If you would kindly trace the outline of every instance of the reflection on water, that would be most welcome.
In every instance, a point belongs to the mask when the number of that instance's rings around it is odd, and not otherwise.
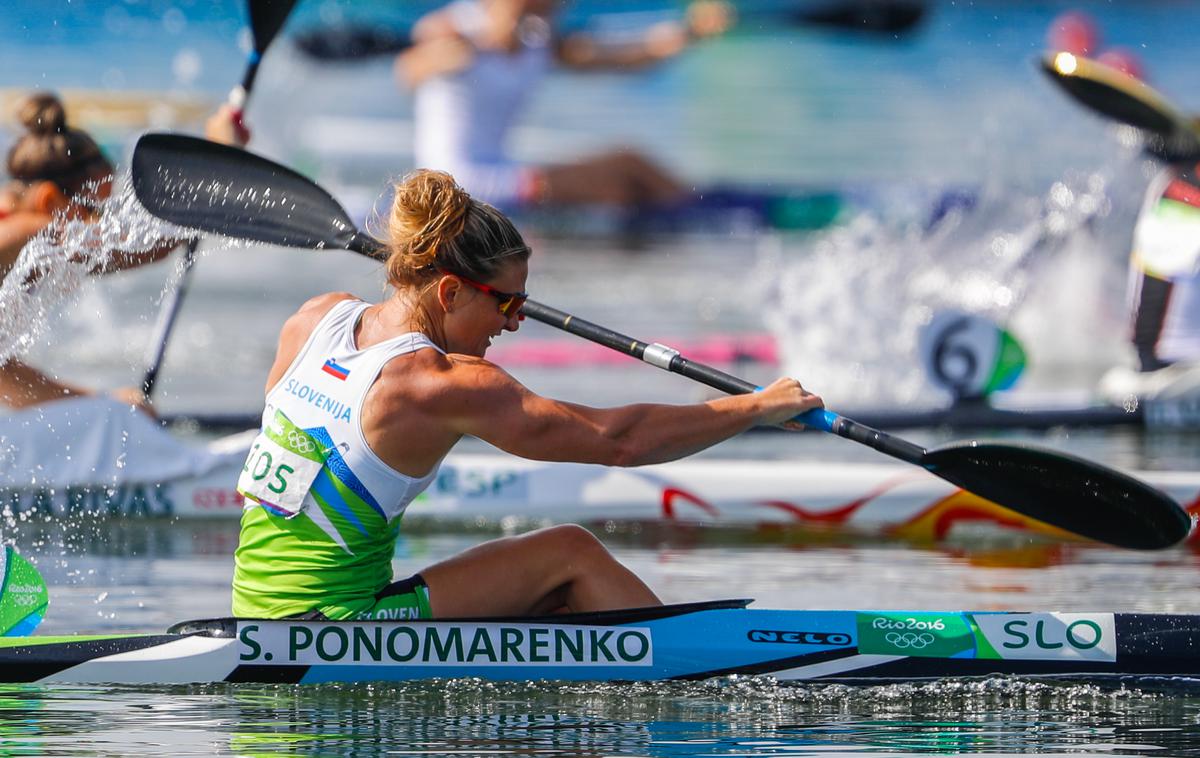
[[[1042,543],[1023,536],[971,538],[937,546],[906,545],[878,540],[854,541],[814,535],[686,529],[650,530],[616,526],[598,531],[615,555],[648,582],[666,602],[688,602],[731,597],[756,598],[756,607],[829,609],[1002,610],[1200,612],[1200,596],[1196,591],[1200,554],[1189,548],[1147,552],[1122,551],[1081,543]],[[41,631],[60,634],[122,630],[157,631],[183,619],[229,615],[236,522],[100,521],[71,523],[26,523],[0,531],[0,541],[16,544],[40,568],[50,588],[51,606]],[[517,523],[452,531],[424,526],[403,533],[392,566],[396,576],[407,576],[493,536],[529,528],[537,524]]]
[[[1168,750],[1170,755],[1200,755],[1200,700],[1160,693],[995,678],[983,680],[864,688],[837,686],[782,686],[761,679],[727,679],[714,682],[623,685],[521,683],[498,686],[474,680],[374,686],[213,686],[181,688],[13,687],[0,688],[0,741],[5,755],[125,755],[172,754],[441,755],[460,754],[817,756],[853,753],[968,754],[1054,753],[1127,755]]]
[[[864,753],[1009,755],[1019,753],[1200,755],[1200,697],[1178,684],[1136,682],[1105,690],[1089,684],[1056,684],[1004,678],[869,687],[777,685],[768,679],[736,678],[704,683],[633,684],[441,682],[367,685],[147,687],[0,686],[0,755],[461,755],[506,754],[670,756],[678,755],[813,756]],[[637,533],[615,529],[605,535],[606,544],[670,603],[735,596],[758,597],[757,607],[1200,611],[1195,585],[1197,555],[1188,550],[1142,553],[1018,540],[927,549],[884,543],[786,543],[749,535],[723,540],[713,532]],[[42,634],[128,630],[156,631],[182,619],[228,614],[236,523],[102,522],[26,523],[6,535],[33,553],[51,588],[51,606]],[[404,576],[496,533],[427,531],[404,535],[393,565]]]

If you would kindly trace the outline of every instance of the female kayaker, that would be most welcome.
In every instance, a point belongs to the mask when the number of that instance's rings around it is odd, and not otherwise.
[[[57,213],[72,218],[85,218],[93,214],[100,203],[110,195],[113,167],[87,132],[67,126],[64,108],[54,94],[37,93],[26,99],[18,109],[18,119],[26,131],[10,148],[7,158],[7,169],[10,180],[0,199],[0,279],[6,276],[24,245],[50,224]]]
[[[702,0],[690,5],[686,23],[665,22],[619,44],[604,44],[588,33],[559,34],[556,29],[557,0],[458,0],[421,18],[413,28],[413,45],[397,57],[395,71],[400,84],[414,91],[415,165],[451,172],[474,196],[508,209],[541,204],[669,205],[685,199],[689,192],[672,174],[636,150],[624,148],[550,165],[530,165],[514,160],[509,153],[508,134],[546,74],[556,64],[576,69],[629,69],[653,64],[679,55],[692,41],[723,33],[730,23],[731,9],[725,2]]]
[[[43,92],[31,95],[19,106],[17,116],[25,131],[10,148],[7,157],[7,169],[10,180],[0,193],[0,282],[8,276],[26,243],[49,227],[56,218],[91,221],[97,218],[101,204],[111,195],[113,167],[94,140],[82,130],[68,126],[63,105],[53,94]],[[64,382],[18,360],[12,358],[0,365],[0,403],[16,409],[70,396],[92,394],[87,389]],[[92,273],[103,273],[134,267],[161,259],[175,247],[174,242],[140,252],[114,252],[103,269]],[[150,410],[138,388],[122,388],[111,393],[118,399]]]
[[[7,157],[8,184],[0,188],[0,283],[7,277],[29,240],[51,228],[56,219],[94,221],[99,217],[101,206],[112,193],[113,167],[94,140],[85,131],[68,125],[63,103],[52,93],[40,92],[28,96],[17,109],[17,116],[25,131],[10,148]],[[12,358],[0,365],[0,403],[18,409],[66,397],[94,394],[89,389],[70,384],[18,360]],[[180,244],[178,240],[166,240],[143,251],[110,251],[103,266],[90,273],[101,274],[128,269],[161,260]],[[244,145],[249,136],[244,129],[235,128],[228,106],[217,111],[205,124],[208,138],[227,143]],[[111,394],[118,399],[152,413],[151,406],[138,386],[115,389]]]
[[[582,527],[558,526],[487,542],[393,583],[391,563],[403,510],[435,479],[440,461],[463,435],[475,436],[507,452],[530,459],[632,466],[679,459],[760,424],[778,424],[822,403],[792,379],[780,379],[758,393],[681,406],[645,404],[602,409],[542,398],[484,357],[497,335],[518,330],[531,251],[510,221],[493,207],[470,197],[447,173],[422,169],[398,184],[387,224],[387,276],[395,294],[374,305],[342,292],[312,298],[285,323],[268,381],[263,425],[238,482],[246,498],[233,583],[233,613],[239,617],[414,618],[586,611],[659,604],[655,594]]]

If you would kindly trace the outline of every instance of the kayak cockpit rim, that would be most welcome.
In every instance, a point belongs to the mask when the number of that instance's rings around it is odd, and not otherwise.
[[[268,621],[343,624],[368,622],[373,623],[399,623],[408,624],[428,622],[469,623],[529,623],[563,625],[613,626],[640,623],[675,616],[705,611],[739,609],[746,609],[755,600],[742,598],[694,602],[594,612],[533,616],[508,616],[462,617],[396,621],[363,619],[334,621],[291,618],[277,619],[266,619],[223,617],[183,621],[173,625],[167,630],[168,634],[200,634],[212,637],[236,637],[237,624]]]

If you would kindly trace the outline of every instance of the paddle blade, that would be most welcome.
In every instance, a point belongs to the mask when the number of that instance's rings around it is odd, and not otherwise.
[[[1052,53],[1045,56],[1040,63],[1049,77],[1074,99],[1096,112],[1119,122],[1163,136],[1170,136],[1183,120],[1161,95],[1134,77],[1096,61],[1066,53]]]
[[[920,462],[928,470],[968,491],[1015,511],[1081,536],[1123,547],[1137,549],[1161,549],[1178,543],[1188,535],[1192,525],[1190,516],[1175,502],[1163,493],[1130,476],[1077,457],[1027,446],[972,442],[946,446],[927,452]]]
[[[250,23],[254,39],[255,50],[260,54],[267,49],[282,27],[297,0],[250,0],[248,7]]]
[[[330,248],[347,249],[377,257],[380,245],[358,231],[342,207],[327,192],[296,172],[247,151],[184,135],[153,133],[139,138],[132,160],[132,183],[138,200],[153,215],[183,227],[226,236],[290,247],[315,249]]]
[[[825,26],[855,31],[891,34],[906,32],[916,27],[925,15],[925,4],[917,0],[832,0],[823,4],[805,6],[796,12],[793,20],[797,23]]]
[[[412,40],[407,30],[392,30],[371,26],[346,24],[341,26],[323,25],[294,35],[293,39],[298,49],[313,58],[326,61],[346,61],[366,59],[386,55],[394,55],[411,46]]]
[[[35,567],[9,547],[5,547],[0,553],[0,636],[25,636],[31,634],[41,621],[48,607],[48,592],[43,579]]]

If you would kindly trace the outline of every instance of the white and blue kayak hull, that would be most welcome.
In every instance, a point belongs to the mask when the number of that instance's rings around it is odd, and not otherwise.
[[[213,682],[309,683],[391,681],[473,677],[491,680],[655,681],[767,674],[777,679],[875,683],[949,677],[1011,675],[1097,680],[1200,676],[1200,616],[1151,614],[758,610],[745,608],[748,601],[720,601],[612,612],[536,618],[347,622],[221,619],[180,623],[168,634],[29,638],[0,640],[0,681],[156,684]]]

